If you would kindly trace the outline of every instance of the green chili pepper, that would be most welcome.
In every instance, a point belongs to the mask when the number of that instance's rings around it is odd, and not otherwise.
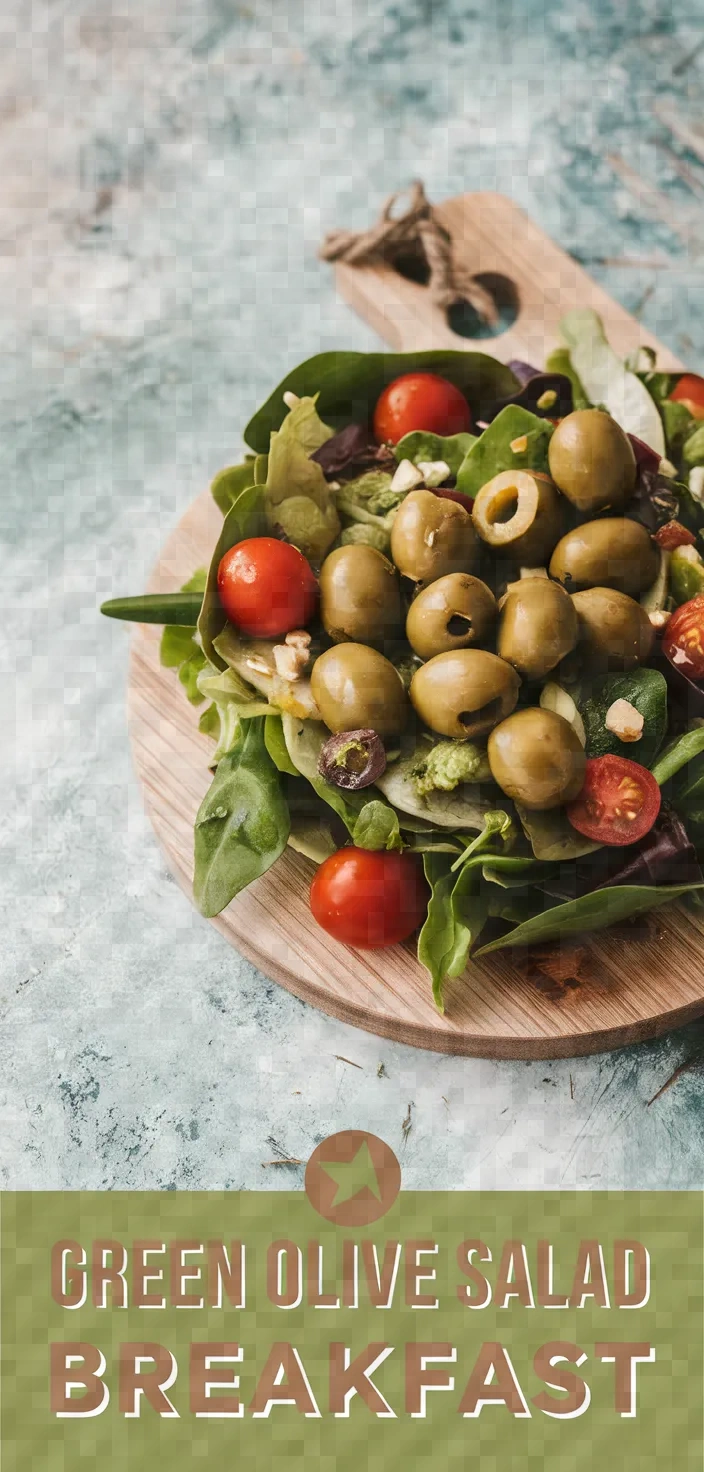
[[[109,617],[133,622],[166,625],[196,626],[203,599],[203,592],[175,592],[170,593],[147,594],[109,600],[101,605],[101,613]]]

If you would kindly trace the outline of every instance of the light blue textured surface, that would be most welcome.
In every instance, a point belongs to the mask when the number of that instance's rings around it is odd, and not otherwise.
[[[696,369],[704,368],[702,233],[704,166],[685,138],[701,110],[704,56],[690,56],[702,37],[702,0],[670,8],[659,0],[473,5],[463,0],[325,0],[302,4],[123,0],[117,15],[110,4],[6,0],[0,24],[0,326],[3,598],[2,1029],[0,1044],[1,1181],[8,1187],[287,1187],[302,1180],[298,1167],[261,1168],[280,1152],[305,1159],[319,1139],[341,1127],[370,1127],[399,1149],[409,1187],[693,1187],[702,1183],[701,1070],[688,1071],[650,1108],[646,1101],[703,1044],[701,1024],[646,1047],[574,1062],[523,1065],[440,1058],[372,1038],[315,1013],[260,976],[196,915],[165,872],[130,767],[125,730],[126,630],[98,618],[96,603],[113,593],[139,591],[169,529],[216,469],[237,457],[241,426],[289,364],[324,347],[373,347],[373,336],[336,298],[330,271],[316,261],[316,244],[327,227],[367,224],[387,192],[419,175],[435,199],[480,186],[506,191]]]

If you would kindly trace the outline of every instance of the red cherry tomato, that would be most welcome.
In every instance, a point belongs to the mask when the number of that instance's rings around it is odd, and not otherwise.
[[[635,762],[613,754],[587,760],[583,787],[577,798],[565,807],[569,821],[580,834],[606,845],[624,846],[638,841],[650,831],[659,813],[661,802],[660,788],[649,770]]]
[[[666,625],[661,648],[674,667],[692,680],[704,679],[704,595],[700,595],[679,606],[670,617]]]
[[[682,403],[688,408],[693,417],[699,420],[704,420],[704,377],[694,374],[684,374],[679,380],[669,396],[670,400]]]
[[[390,383],[383,391],[376,404],[373,425],[375,438],[381,443],[396,443],[408,433],[421,430],[445,436],[471,430],[472,418],[468,403],[461,391],[446,379],[431,373],[418,372],[404,375]]]
[[[353,847],[345,847],[326,859],[318,869],[311,885],[310,902],[313,915],[319,925],[336,939],[346,944],[362,948],[378,948],[399,943],[408,937],[426,917],[428,891],[420,861],[412,854],[367,851]]]
[[[247,635],[258,637],[275,637],[305,626],[316,610],[318,597],[317,581],[306,559],[296,547],[272,537],[258,537],[237,544],[223,555],[218,568],[218,591],[223,608],[229,620]]]

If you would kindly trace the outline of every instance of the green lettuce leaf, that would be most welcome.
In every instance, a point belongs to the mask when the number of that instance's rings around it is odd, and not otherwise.
[[[554,428],[550,421],[533,414],[519,405],[507,405],[488,426],[472,446],[463,461],[457,475],[457,490],[474,498],[481,488],[500,472],[511,470],[531,470],[546,472],[548,468],[548,447]],[[511,450],[511,443],[524,438],[526,442],[525,448],[518,451]]]
[[[565,376],[570,380],[572,387],[573,407],[575,411],[591,407],[591,403],[577,374],[572,363],[568,348],[556,348],[547,356],[545,367],[545,371],[549,373],[559,373]]]
[[[204,697],[198,688],[197,679],[206,662],[206,658],[197,640],[197,627],[188,625],[166,625],[163,630],[160,642],[160,663],[164,667],[177,669],[179,679],[185,690],[190,703],[196,705],[202,704]],[[206,585],[207,573],[205,568],[197,570],[179,591],[184,592],[203,592]]]
[[[485,816],[482,832],[457,860],[443,853],[426,852],[423,859],[425,875],[431,890],[426,919],[419,935],[418,958],[430,973],[435,1001],[440,1011],[444,1011],[443,990],[445,979],[460,976],[467,965],[470,949],[477,939],[489,912],[488,895],[482,883],[482,868],[487,852],[496,841],[504,845],[513,827],[510,817],[502,812],[488,812]]]
[[[628,369],[608,343],[601,318],[591,307],[569,312],[560,322],[561,335],[570,352],[571,362],[593,404],[604,406],[625,432],[635,434],[663,458],[666,448],[662,420],[652,396],[637,375]]]
[[[377,799],[373,799],[364,803],[354,825],[352,836],[353,842],[356,847],[374,851],[383,850],[400,850],[405,846],[400,831],[398,814],[388,804]]]
[[[270,527],[296,546],[311,562],[320,563],[341,529],[333,496],[320,466],[309,457],[334,433],[318,416],[315,398],[306,397],[300,399],[288,413],[279,429],[271,434],[264,499],[265,511]]]
[[[255,458],[252,456],[241,464],[223,469],[214,477],[210,488],[213,498],[224,516],[228,513],[240,493],[256,483],[255,470]]]

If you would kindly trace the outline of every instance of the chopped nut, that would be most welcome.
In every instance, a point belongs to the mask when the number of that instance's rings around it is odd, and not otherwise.
[[[450,468],[448,464],[442,460],[432,462],[418,462],[417,468],[422,474],[426,487],[431,488],[439,487],[450,475]]]
[[[400,462],[392,479],[390,489],[395,492],[408,492],[422,486],[424,478],[422,473],[410,460],[406,459]]]
[[[660,474],[669,478],[677,478],[677,470],[674,464],[667,458],[663,458],[660,462],[659,467],[659,472]]]
[[[553,407],[557,399],[557,391],[550,389],[546,389],[536,402],[539,409],[546,410]]]
[[[304,630],[295,630],[288,633],[285,638],[285,644],[299,650],[304,650],[308,656],[310,651],[311,639],[311,634]]]
[[[663,610],[656,610],[649,613],[648,617],[651,624],[656,630],[660,630],[664,628],[669,620],[671,615],[669,611]]]
[[[522,435],[513,440],[510,444],[511,451],[516,454],[524,452],[527,448],[528,442],[527,435]]]
[[[289,390],[284,392],[283,396],[283,400],[288,409],[291,410],[295,408],[300,401],[300,397],[292,391]]]
[[[273,646],[273,655],[277,673],[282,678],[292,682],[299,679],[305,670],[309,660],[309,648],[291,645],[287,640],[286,644]]]
[[[612,732],[623,742],[634,742],[640,740],[644,726],[644,717],[630,702],[624,699],[617,699],[609,708],[606,714],[605,721],[606,728]]]
[[[253,657],[248,657],[245,661],[246,666],[255,672],[264,675],[271,676],[273,672],[270,664],[262,658],[257,656]]]

